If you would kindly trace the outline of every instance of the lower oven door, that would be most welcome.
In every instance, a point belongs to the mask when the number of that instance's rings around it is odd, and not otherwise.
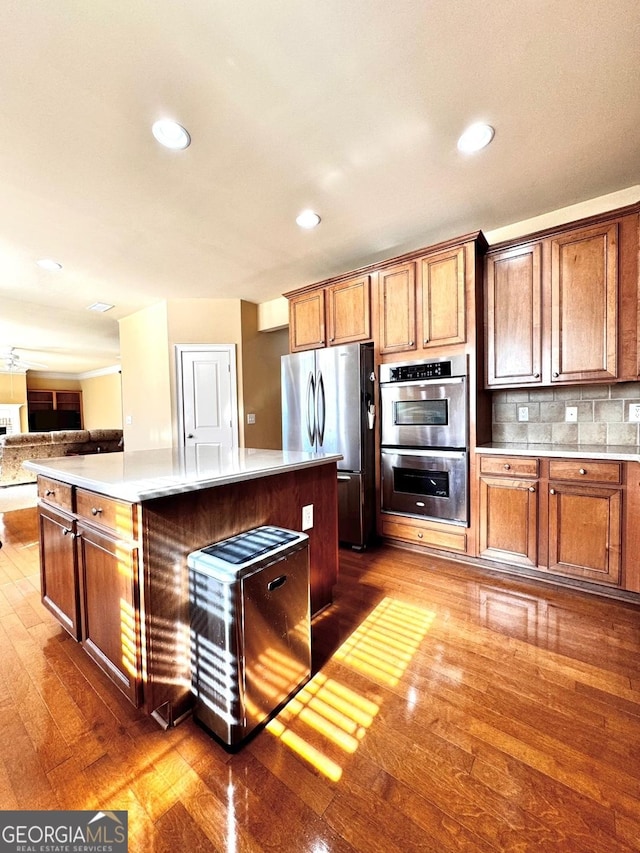
[[[382,511],[455,523],[462,525],[468,525],[468,453],[464,451],[452,451],[381,448]]]

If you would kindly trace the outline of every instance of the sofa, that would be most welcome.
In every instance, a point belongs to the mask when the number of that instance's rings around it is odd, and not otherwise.
[[[123,451],[123,431],[119,429],[95,429],[93,430],[68,430],[45,432],[14,433],[0,436],[0,487],[11,485],[36,482],[36,474],[24,468],[21,463],[28,460],[119,451]]]

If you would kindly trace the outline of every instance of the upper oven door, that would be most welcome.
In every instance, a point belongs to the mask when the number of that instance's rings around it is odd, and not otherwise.
[[[466,382],[464,376],[444,379],[390,383],[381,384],[381,444],[385,446],[413,447],[466,448],[468,432],[466,394]]]

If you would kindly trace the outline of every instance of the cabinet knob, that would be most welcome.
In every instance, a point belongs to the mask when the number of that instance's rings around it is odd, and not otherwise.
[[[559,374],[558,372],[553,372],[553,377],[556,378],[560,375]]]
[[[92,507],[91,512],[92,516],[96,516],[102,513],[102,508],[94,507]]]
[[[55,493],[55,491],[50,489],[47,489],[45,492],[45,496],[53,496]]]
[[[504,465],[504,469],[506,470],[510,470],[511,466],[509,463],[505,463]]]
[[[530,486],[528,489],[529,492],[534,493],[536,490],[534,486]]]
[[[551,488],[549,492],[552,496],[553,495],[556,493],[555,489]]]
[[[579,474],[581,475],[585,475],[587,473],[586,469],[582,468],[579,469]]]
[[[414,346],[415,341],[411,340],[408,345],[410,346]]]
[[[329,340],[331,341],[329,342],[332,342],[336,339],[333,337],[332,336]]]
[[[534,376],[535,379],[540,378],[540,373],[535,373]]]
[[[62,532],[64,536],[70,535],[73,540],[76,536],[76,535],[71,528],[63,528]]]
[[[423,538],[423,533],[421,532],[418,533],[418,538],[421,539]]]

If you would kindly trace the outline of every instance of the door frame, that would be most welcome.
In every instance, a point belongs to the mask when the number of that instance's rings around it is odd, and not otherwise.
[[[239,419],[237,385],[236,344],[174,344],[176,379],[176,392],[177,424],[178,430],[177,443],[179,447],[185,449],[184,406],[183,370],[183,357],[184,353],[203,352],[225,352],[229,355],[231,396],[231,410],[234,414],[232,421],[232,447],[236,449],[239,445]]]

